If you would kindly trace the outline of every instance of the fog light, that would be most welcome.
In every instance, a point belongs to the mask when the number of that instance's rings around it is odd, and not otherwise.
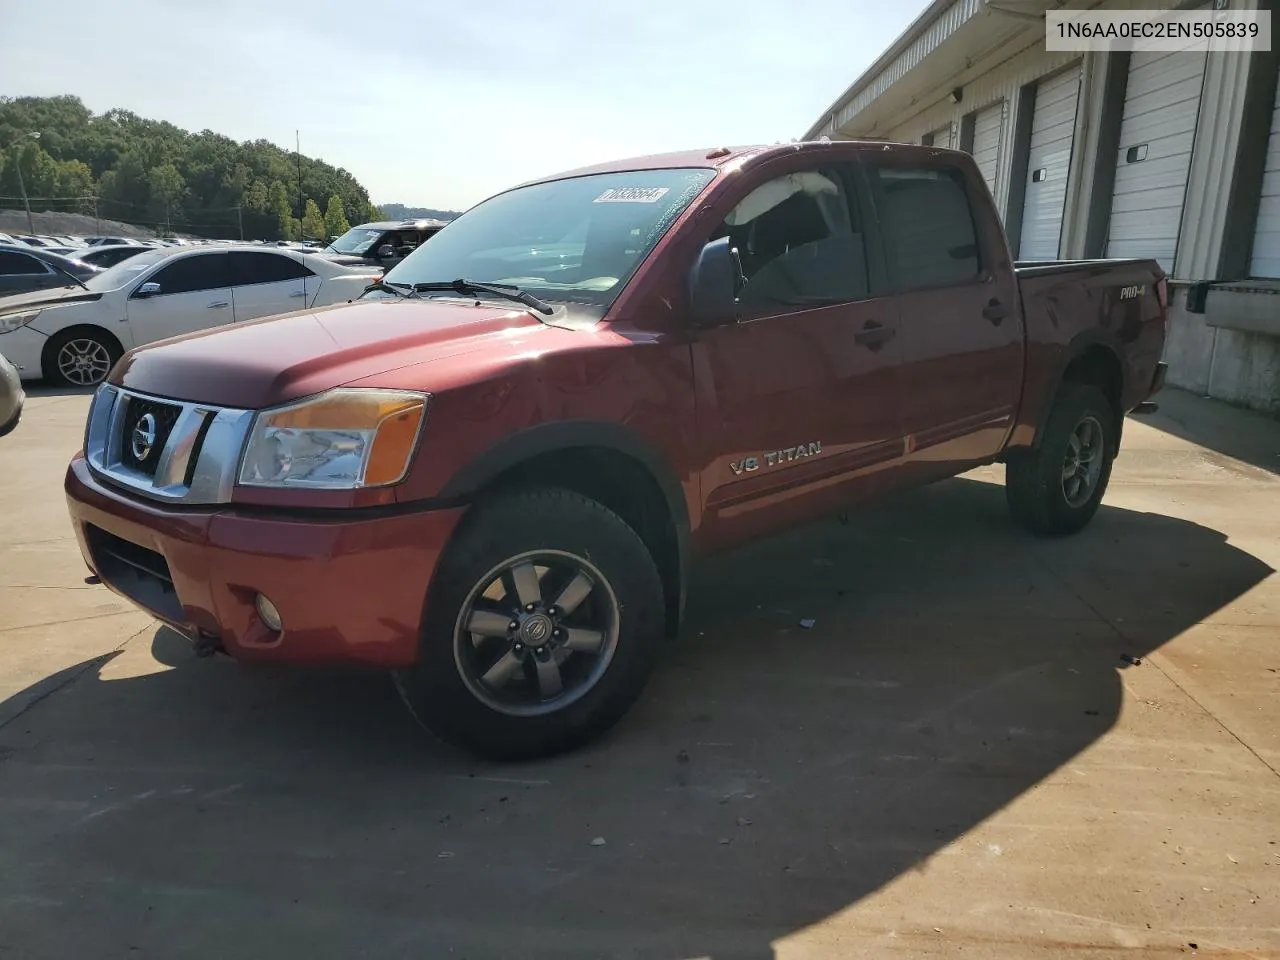
[[[274,604],[264,594],[257,594],[255,601],[255,607],[260,618],[267,627],[274,632],[280,632],[282,628],[282,622],[279,612]]]

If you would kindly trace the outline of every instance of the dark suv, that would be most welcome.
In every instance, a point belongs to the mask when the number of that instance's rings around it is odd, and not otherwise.
[[[325,248],[321,255],[344,264],[372,264],[389,268],[397,263],[444,227],[447,222],[433,219],[411,219],[409,220],[377,222],[362,224],[352,228]]]

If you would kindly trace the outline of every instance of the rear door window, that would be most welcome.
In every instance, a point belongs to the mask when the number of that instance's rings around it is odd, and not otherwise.
[[[232,252],[226,255],[229,262],[230,274],[230,285],[235,286],[244,286],[285,281],[299,279],[314,275],[309,269],[291,257],[269,253],[247,252]]]
[[[945,167],[873,167],[869,171],[878,212],[889,273],[895,288],[900,291],[958,285],[979,279],[982,269],[976,226],[963,173],[960,169]]]

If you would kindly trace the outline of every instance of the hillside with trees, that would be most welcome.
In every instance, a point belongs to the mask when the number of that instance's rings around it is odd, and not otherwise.
[[[348,171],[260,140],[240,143],[210,130],[192,133],[166,122],[147,119],[117,108],[96,116],[76,96],[0,98],[0,209],[22,209],[19,173],[34,210],[79,212],[153,228],[158,233],[179,232],[226,239],[310,239],[344,233],[350,224],[381,218],[381,212],[370,203],[367,190]],[[302,198],[299,203],[299,166]]]
[[[379,208],[386,219],[391,220],[418,219],[435,219],[445,221],[451,221],[461,215],[460,211],[443,210],[432,208],[409,206],[398,203],[382,203]]]

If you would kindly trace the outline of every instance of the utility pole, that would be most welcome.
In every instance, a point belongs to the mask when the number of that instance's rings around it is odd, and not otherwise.
[[[100,217],[98,203],[98,196],[93,196],[93,202],[95,225],[95,233],[101,234]]]
[[[302,186],[302,164],[300,150],[300,133],[296,128],[295,133],[295,140],[297,163],[297,181],[299,209],[299,239],[303,239],[301,225],[305,210]]]
[[[19,148],[14,159],[14,165],[17,172],[20,191],[23,201],[29,228],[29,234],[33,235],[36,233],[31,209],[24,182],[21,169],[21,152]],[[28,133],[23,136],[35,140],[39,139],[41,134],[37,131]]]
[[[239,238],[242,243],[244,240],[244,233],[242,213],[242,207],[238,204],[236,207],[239,229]]]

